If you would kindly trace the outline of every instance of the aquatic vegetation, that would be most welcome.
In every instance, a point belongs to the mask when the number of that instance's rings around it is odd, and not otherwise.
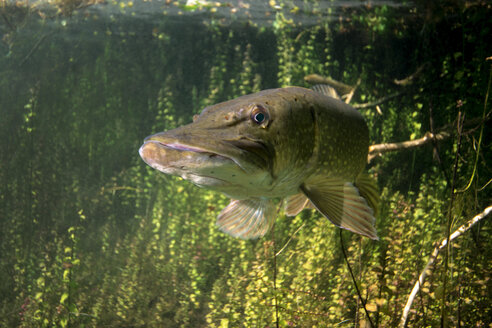
[[[48,3],[5,1],[0,4],[0,258],[0,327],[90,326],[208,327],[368,327],[367,309],[374,327],[398,327],[409,296],[438,243],[491,205],[490,137],[487,129],[490,119],[491,45],[489,41],[491,8],[486,2],[445,3],[438,7],[427,1],[398,5],[366,5],[330,7],[328,1],[270,1],[258,12],[251,2],[175,1],[107,1],[103,4],[90,1]],[[183,180],[159,174],[141,162],[137,152],[145,136],[188,123],[203,107],[264,89],[290,85],[309,87],[311,73],[343,83],[338,95],[358,108],[367,121],[373,146],[368,168],[377,177],[382,199],[376,225],[380,241],[373,241],[343,232],[343,246],[363,299],[359,299],[343,255],[339,231],[313,211],[305,210],[293,218],[280,214],[271,232],[257,241],[243,241],[224,235],[215,226],[216,217],[229,201],[224,196],[195,187]],[[486,326],[490,324],[490,262],[492,245],[490,215],[440,250],[408,313],[408,327],[461,326]],[[139,11],[144,3],[154,6],[151,14]],[[185,4],[198,6],[184,11]]]

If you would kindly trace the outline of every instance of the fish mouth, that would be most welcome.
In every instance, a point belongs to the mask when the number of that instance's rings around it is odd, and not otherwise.
[[[143,145],[139,148],[139,153],[142,159],[150,166],[163,171],[161,167],[173,167],[185,170],[187,162],[191,163],[194,162],[203,164],[205,161],[226,162],[234,162],[232,159],[226,156],[201,148],[180,143],[175,141],[171,142],[165,142],[146,138]]]
[[[245,174],[253,173],[259,169],[268,170],[270,166],[269,161],[272,156],[267,146],[260,141],[252,140],[243,137],[231,139],[225,139],[218,140],[209,135],[197,136],[185,135],[179,136],[171,135],[167,132],[163,132],[146,137],[139,151],[141,157],[148,165],[166,173],[170,170],[162,170],[162,166],[171,166],[186,169],[186,165],[196,166],[200,165],[209,166],[235,165]],[[188,163],[184,162],[188,159]]]
[[[165,143],[160,141],[152,140],[147,140],[149,141],[145,141],[143,146],[142,147],[149,142],[157,144],[160,147],[167,149],[180,151],[185,152],[199,153],[210,157],[216,156],[221,157],[228,160],[232,160],[231,159],[227,157],[211,151],[196,147],[183,144],[177,142]]]

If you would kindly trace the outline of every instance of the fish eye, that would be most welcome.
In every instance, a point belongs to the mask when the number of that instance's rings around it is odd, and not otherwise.
[[[265,124],[269,120],[269,116],[267,110],[263,107],[257,104],[251,113],[251,117],[252,121],[259,125]]]

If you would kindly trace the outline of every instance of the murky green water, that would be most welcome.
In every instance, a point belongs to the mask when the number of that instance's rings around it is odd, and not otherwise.
[[[120,1],[0,2],[0,281],[0,327],[15,327],[371,327],[397,327],[411,290],[437,243],[491,205],[490,137],[486,125],[490,110],[489,91],[492,47],[489,41],[492,7],[486,2],[457,3],[326,1]],[[286,217],[281,209],[273,231],[259,240],[243,241],[224,234],[215,227],[216,217],[229,200],[221,194],[197,188],[190,183],[152,170],[139,157],[138,150],[145,136],[190,122],[206,106],[264,89],[291,85],[311,87],[305,77],[311,74],[325,75],[352,88],[350,103],[359,109],[369,125],[371,145],[416,140],[401,149],[371,156],[367,168],[377,179],[382,198],[376,224],[380,241],[373,241],[343,231],[343,242],[364,301],[359,300],[340,246],[339,230],[314,211],[305,210],[295,217]],[[491,227],[487,216],[453,241],[449,253],[442,249],[408,316],[408,327],[433,327],[449,321],[449,326],[488,326],[490,322]],[[435,140],[422,139],[428,132],[438,136]],[[371,321],[363,311],[365,302]]]

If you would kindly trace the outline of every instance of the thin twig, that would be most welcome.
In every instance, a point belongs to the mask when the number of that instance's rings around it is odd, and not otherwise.
[[[351,101],[354,94],[356,90],[359,86],[361,82],[361,79],[359,78],[356,84],[352,89],[346,96],[345,103],[349,104]]]
[[[463,128],[469,129],[462,133],[464,134],[468,134],[472,133],[484,124],[489,123],[487,122],[491,119],[491,115],[492,113],[490,110],[485,116],[484,118],[480,117],[474,117],[476,118],[469,119],[463,122]],[[447,131],[451,132],[455,129],[456,125],[456,121],[454,121],[450,123],[443,126],[438,129],[440,131]]]
[[[420,66],[417,69],[414,73],[404,79],[398,80],[395,79],[393,82],[398,85],[402,86],[406,86],[412,84],[415,79],[419,76],[428,63],[425,63]]]
[[[480,130],[479,138],[476,152],[476,156],[473,169],[472,175],[469,181],[469,182],[465,188],[461,190],[458,191],[460,192],[464,192],[471,186],[474,179],[476,175],[477,167],[480,153],[480,149],[482,142],[483,131],[484,129],[484,124],[482,124]],[[484,107],[483,111],[482,120],[485,121],[487,104],[488,102],[489,93],[491,85],[492,77],[492,67],[491,67],[489,75],[489,80],[484,102]]]
[[[279,317],[278,312],[279,306],[278,308],[277,289],[276,281],[277,279],[277,270],[276,255],[275,257],[276,252],[275,233],[275,224],[274,224],[272,229],[273,247],[273,255],[274,253],[273,260],[273,264],[274,268],[273,277],[274,298],[275,312],[275,316],[276,328],[279,328]]]
[[[293,238],[297,233],[299,231],[305,226],[305,223],[303,223],[290,237],[288,240],[284,245],[275,255],[275,257],[279,256],[282,252],[287,246]]]
[[[430,267],[434,264],[438,256],[440,251],[445,247],[452,241],[460,236],[470,229],[474,225],[486,217],[492,212],[492,204],[484,209],[484,211],[474,217],[466,223],[461,226],[456,230],[449,236],[449,243],[447,237],[441,240],[441,242],[434,249],[426,265],[422,271],[411,292],[408,298],[401,317],[400,321],[399,328],[404,328],[406,325],[407,319],[414,300],[421,286],[423,286],[425,278],[426,278],[430,271]]]
[[[448,185],[452,184],[451,183],[451,182],[443,162],[442,162],[440,154],[439,145],[437,141],[438,140],[433,139],[434,154],[439,164],[441,171],[442,171]],[[433,109],[432,102],[429,106],[429,121],[430,131],[433,135],[435,133],[434,128],[433,113]]]
[[[1,16],[8,27],[10,31],[15,31],[16,29],[16,28],[9,20],[5,15],[4,11],[0,11],[0,16]]]
[[[350,265],[344,246],[344,244],[342,236],[342,231],[343,230],[339,229],[340,237],[340,243],[344,258],[346,262],[348,269],[353,281],[358,297],[360,300],[362,304],[367,317],[370,324],[371,328],[375,327],[372,321],[368,311],[366,308],[366,303],[362,297],[356,280]]]
[[[277,262],[276,249],[275,228],[275,221],[272,228],[273,255],[274,253],[273,260],[273,264],[274,268],[273,277],[274,299],[275,307],[275,316],[276,328],[279,328],[279,310],[277,292]],[[278,206],[277,211],[277,217],[281,209],[281,202]]]
[[[403,92],[396,92],[380,99],[375,101],[361,104],[355,104],[351,106],[357,109],[362,109],[376,106],[381,104],[391,99],[399,96],[403,94]]]
[[[492,184],[492,177],[485,185],[477,189],[477,191],[481,191],[487,187],[491,182]]]
[[[356,328],[358,327],[360,316],[360,302],[362,301],[361,297],[358,297],[357,300],[355,319],[354,326]],[[359,265],[358,279],[360,282],[361,278],[362,270],[361,258],[362,240],[363,239],[359,238],[359,247],[358,249],[359,253],[358,255]]]
[[[34,46],[33,46],[29,52],[21,62],[19,65],[19,66],[23,66],[25,62],[29,59],[34,52],[40,45],[45,39],[49,34],[44,34],[46,35],[41,36],[37,41]]]
[[[455,190],[459,163],[461,144],[462,131],[464,118],[464,114],[460,111],[458,112],[457,129],[457,147],[455,156],[455,160],[453,168],[453,175],[452,179],[450,200],[446,226],[447,246],[447,250],[445,254],[444,264],[443,281],[443,289],[441,303],[441,327],[448,326],[444,323],[447,317],[446,312],[446,292],[448,276],[447,272],[449,264],[449,256],[450,246],[449,246],[451,230],[451,226],[453,218],[453,207],[456,194]]]

